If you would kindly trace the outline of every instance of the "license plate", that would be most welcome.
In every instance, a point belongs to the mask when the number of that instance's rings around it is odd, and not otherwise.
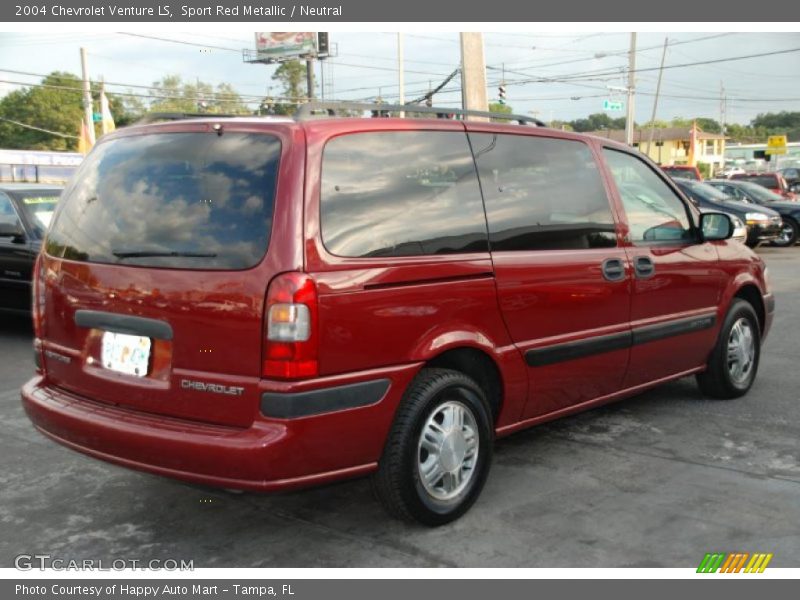
[[[113,332],[104,332],[102,339],[102,365],[109,370],[144,378],[148,372],[151,344],[150,338]]]

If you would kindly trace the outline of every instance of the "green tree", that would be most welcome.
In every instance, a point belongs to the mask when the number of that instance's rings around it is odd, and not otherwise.
[[[650,129],[652,126],[656,129],[662,129],[670,127],[670,123],[666,121],[655,119],[657,120],[647,122],[640,125],[639,127],[644,130],[645,129]]]
[[[240,114],[247,114],[251,112],[247,108],[232,85],[225,83],[219,84],[215,90],[214,85],[198,80],[191,82],[184,82],[180,75],[169,75],[154,83],[149,93],[154,97],[149,106],[151,112],[177,112],[194,113],[198,112]]]
[[[281,96],[287,101],[276,103],[273,110],[277,114],[290,114],[294,112],[296,104],[306,97],[306,91],[305,84],[307,76],[307,68],[300,60],[292,60],[281,63],[272,76],[272,80],[279,82],[282,86]]]
[[[625,118],[622,117],[614,119],[605,113],[594,113],[583,119],[579,119],[569,122],[575,132],[583,132],[605,130],[616,130],[625,128]]]
[[[117,128],[123,127],[132,124],[141,118],[147,111],[147,106],[143,99],[130,90],[123,94],[114,94],[107,91],[107,95],[111,112]]]
[[[503,114],[509,114],[513,113],[512,107],[508,105],[497,102],[489,103],[488,108],[489,112]],[[498,121],[502,122],[502,119],[492,119],[492,121]]]
[[[81,101],[81,81],[74,75],[63,72],[53,72],[45,77],[39,86],[33,86],[13,91],[0,100],[0,117],[68,136],[78,136],[83,112]],[[77,146],[77,139],[27,128],[5,121],[0,121],[0,147],[16,149],[50,150],[59,151],[75,150]]]
[[[709,133],[722,133],[722,128],[720,123],[714,119],[702,117],[698,117],[696,120],[697,126],[703,131]]]
[[[800,129],[800,112],[794,112],[783,111],[776,113],[765,113],[757,115],[751,122],[751,126],[756,128],[761,127],[772,130],[785,129]]]
[[[568,122],[560,120],[554,120],[547,123],[550,128],[562,130],[567,131],[574,131],[572,125]]]

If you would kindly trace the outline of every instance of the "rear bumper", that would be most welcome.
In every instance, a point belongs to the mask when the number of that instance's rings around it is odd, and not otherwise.
[[[41,376],[34,377],[20,390],[24,409],[38,430],[58,443],[93,457],[129,468],[210,486],[258,491],[278,491],[310,486],[365,474],[375,469],[402,393],[418,369],[416,364],[361,374],[370,378],[388,382],[376,403],[308,416],[285,418],[269,418],[261,415],[247,428],[214,425],[146,413],[94,401],[49,385]],[[304,398],[314,388],[318,397],[327,386],[334,390],[359,383],[326,379],[315,382],[303,382],[298,390],[286,389],[287,396]],[[273,395],[280,396],[284,390],[273,390]]]

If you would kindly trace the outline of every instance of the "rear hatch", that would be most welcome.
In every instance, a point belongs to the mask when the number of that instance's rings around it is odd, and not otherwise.
[[[257,385],[261,369],[262,317],[265,290],[274,271],[264,259],[269,247],[282,147],[280,136],[250,131],[216,131],[209,125],[194,124],[186,130],[152,127],[103,141],[90,153],[64,195],[47,238],[41,262],[44,306],[41,330],[46,377],[50,383],[91,399],[160,414],[242,427],[252,422],[258,403]]]

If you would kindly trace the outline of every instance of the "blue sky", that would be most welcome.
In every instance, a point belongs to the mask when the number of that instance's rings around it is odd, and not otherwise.
[[[88,48],[91,79],[106,79],[109,91],[125,91],[127,86],[147,86],[167,75],[178,74],[187,80],[199,79],[212,83],[228,82],[255,105],[261,97],[281,91],[270,79],[274,66],[244,64],[240,50],[253,47],[253,33],[220,26],[219,31],[156,32],[154,36],[188,43],[183,44],[111,32],[0,33],[0,68],[42,74],[58,69],[80,74],[79,47]],[[484,36],[490,101],[496,97],[497,85],[505,73],[509,103],[517,113],[532,113],[544,120],[570,120],[601,111],[604,98],[622,99],[607,86],[625,86],[629,33],[620,32],[557,32],[486,32]],[[727,92],[727,121],[747,123],[758,113],[800,109],[800,51],[743,60],[665,70],[657,118],[704,116],[719,119],[721,84]],[[800,48],[800,33],[651,32],[638,34],[637,69],[655,69],[637,74],[636,121],[643,122],[650,118],[664,38],[669,38],[666,66]],[[397,33],[333,32],[330,39],[339,54],[325,63],[325,94],[327,98],[371,100],[379,94],[386,100],[397,100]],[[459,48],[457,32],[404,32],[406,100],[422,95],[431,86],[436,87],[459,63]],[[437,104],[456,106],[461,101],[456,81],[435,99]],[[41,77],[0,71],[0,80],[36,83]],[[0,96],[19,86],[15,83],[0,83]],[[138,28],[137,35],[152,35]],[[569,77],[568,82],[550,81]],[[625,113],[608,113],[617,118]]]

